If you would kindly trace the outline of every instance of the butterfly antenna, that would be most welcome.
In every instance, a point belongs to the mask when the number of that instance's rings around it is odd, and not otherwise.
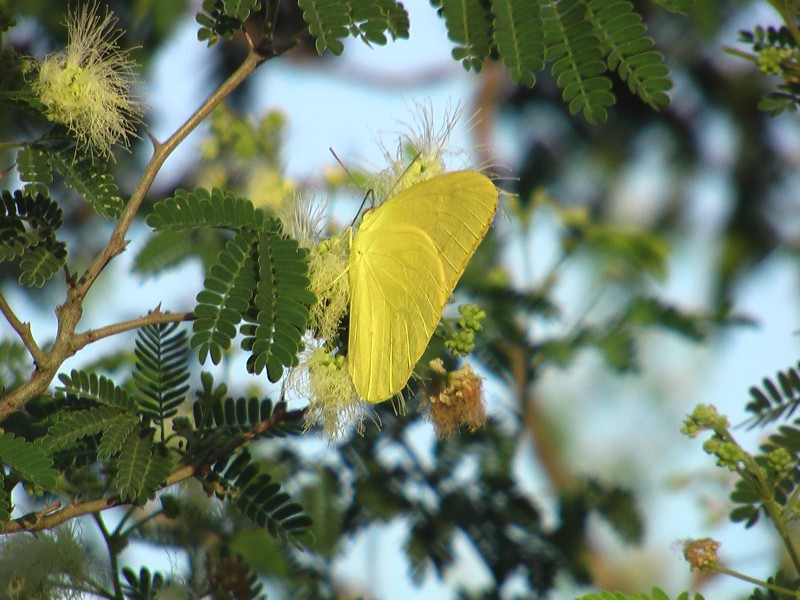
[[[419,150],[390,188],[387,194],[390,196],[396,187],[413,165],[419,158],[421,156],[421,152]],[[372,203],[374,206],[375,198],[374,190],[370,188],[366,192],[361,204],[353,219],[350,224],[350,227],[353,227],[359,215],[367,202],[367,199],[371,197]],[[329,150],[333,156],[350,178],[353,183],[358,184],[355,178],[343,162],[338,156],[331,146]]]
[[[344,163],[338,156],[332,147],[328,147],[330,152],[346,173],[349,177],[353,183],[358,184],[354,176],[353,175]]]
[[[371,204],[375,205],[374,204],[375,195],[373,190],[370,187],[366,192],[357,212],[354,217],[350,224],[351,229],[353,227],[359,215],[367,202],[367,199],[371,197]]]
[[[417,153],[405,168],[402,172],[396,179],[392,186],[388,191],[387,195],[390,196],[396,187],[399,183],[409,171],[414,164],[419,158],[421,156],[421,152],[419,150]]]
[[[368,198],[372,198],[373,205],[375,196],[373,189],[368,189],[353,219],[350,224],[351,229],[353,227],[358,217],[365,205]],[[331,146],[329,150],[335,159],[340,165],[354,184],[359,185],[358,182],[348,168],[338,156]]]

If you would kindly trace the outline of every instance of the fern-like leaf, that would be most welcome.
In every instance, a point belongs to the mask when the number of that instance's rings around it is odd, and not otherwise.
[[[0,432],[0,465],[6,465],[17,472],[26,480],[35,485],[40,486],[46,489],[52,487],[55,483],[58,473],[52,468],[53,462],[42,448],[8,432]]]
[[[142,486],[139,494],[138,503],[142,504],[148,500],[154,499],[157,491],[165,481],[172,471],[176,463],[176,456],[168,451],[165,447],[159,445],[154,447],[149,458],[147,466],[145,470],[142,474]]]
[[[154,430],[150,429],[145,431],[135,430],[128,436],[122,448],[117,465],[117,471],[113,484],[123,502],[140,503],[145,481],[144,475],[147,471],[150,462],[153,449],[152,441]]]
[[[350,34],[360,38],[367,44],[385,45],[387,41],[386,32],[389,32],[393,39],[400,37],[408,37],[409,27],[408,16],[403,6],[392,0],[352,0],[350,4],[351,8],[350,15],[351,19]]]
[[[28,287],[41,287],[66,264],[67,253],[65,243],[53,240],[49,240],[36,246],[24,254],[20,263],[20,274],[18,280],[21,285]]]
[[[243,332],[249,334],[242,342],[243,349],[252,351],[246,367],[256,375],[266,368],[269,380],[275,382],[282,376],[284,367],[298,365],[298,354],[302,347],[302,337],[306,329],[310,316],[309,308],[317,299],[309,289],[307,253],[295,240],[280,236],[274,231],[260,234],[258,240],[259,279],[254,304],[257,313],[255,319],[250,319],[253,326],[243,328]]]
[[[259,424],[272,419],[276,412],[286,410],[286,404],[282,402],[275,404],[269,399],[260,399],[253,397],[248,399],[240,398],[235,400],[228,397],[196,401],[193,406],[193,414],[196,431],[201,435],[214,432],[222,432],[228,435],[244,433],[250,431]],[[282,421],[268,428],[257,437],[261,438],[284,437],[291,434],[299,433],[302,429],[301,416],[295,419]]]
[[[567,102],[571,115],[582,113],[587,122],[593,125],[607,120],[608,114],[606,107],[614,104],[615,98],[611,91],[611,82],[604,74],[606,70],[600,43],[593,30],[592,24],[586,19],[586,8],[582,0],[561,0],[543,8],[543,24],[546,48],[545,57],[548,61],[553,61],[551,72],[562,91],[562,99]]]
[[[128,414],[123,412],[118,414],[109,421],[104,429],[100,442],[97,449],[97,454],[99,458],[109,459],[119,453],[129,436],[140,422],[139,418],[135,415]]]
[[[484,59],[490,54],[492,41],[492,17],[486,5],[480,0],[439,0],[433,3],[438,9],[438,13],[444,18],[449,38],[458,45],[450,52],[455,60],[461,61],[465,69],[480,72]]]
[[[386,20],[386,27],[393,39],[405,39],[409,37],[410,27],[410,23],[409,16],[402,3],[391,0],[381,0],[380,5],[381,5],[382,15]]]
[[[533,87],[536,80],[535,73],[544,69],[544,49],[539,3],[529,0],[492,0],[491,5],[494,16],[494,37],[496,48],[514,83]]]
[[[317,52],[321,55],[326,49],[339,56],[344,50],[343,40],[350,36],[361,38],[365,43],[383,45],[387,43],[387,32],[393,39],[407,38],[409,33],[409,22],[408,15],[402,4],[393,0],[299,0],[298,4],[303,13],[303,18],[308,26],[310,35],[314,38]]]
[[[24,223],[21,219],[0,215],[0,262],[9,261],[16,259],[22,255],[30,248],[40,241],[37,235],[27,231]]]
[[[176,415],[189,387],[185,383],[189,376],[187,364],[188,346],[186,331],[178,330],[178,323],[164,323],[145,327],[139,330],[136,342],[136,368],[132,375],[135,385],[140,393],[139,404],[142,414],[153,422],[156,426],[161,427],[163,437],[165,421]]]
[[[661,54],[653,50],[654,46],[653,40],[645,35],[646,27],[631,3],[627,0],[591,0],[587,6],[586,16],[594,26],[594,31],[600,38],[609,68],[618,72],[622,80],[627,82],[630,90],[637,95],[646,103],[656,110],[665,107],[669,104],[669,98],[665,92],[673,86],[667,76],[669,71]]]
[[[344,46],[341,40],[347,38],[349,33],[348,27],[351,22],[348,3],[339,0],[298,0],[298,5],[303,12],[303,18],[308,26],[310,35],[315,39],[315,48],[320,55],[327,49],[337,56],[342,54]]]
[[[190,230],[203,226],[237,230],[244,228],[256,230],[272,227],[275,222],[272,218],[268,220],[260,209],[256,209],[249,200],[236,197],[234,194],[214,188],[210,193],[206,189],[199,188],[191,192],[184,190],[178,190],[173,197],[157,203],[146,219],[147,224],[157,231],[170,231]]]
[[[259,9],[260,5],[260,0],[223,0],[224,12],[226,14],[242,21],[246,20],[252,12]]]
[[[256,288],[257,267],[252,254],[253,234],[246,230],[238,233],[233,240],[229,241],[224,251],[220,253],[217,263],[210,268],[204,283],[204,289],[198,293],[191,346],[199,349],[199,360],[204,363],[210,353],[212,363],[217,364],[221,361],[223,351],[229,348],[233,339],[236,335],[236,328],[251,301]]]
[[[139,421],[136,417],[115,407],[107,406],[100,406],[65,414],[49,428],[47,435],[37,440],[37,444],[50,454],[74,444],[77,440],[103,432],[111,426],[117,418],[122,417],[129,421],[135,419],[134,423]]]
[[[797,366],[777,373],[777,383],[769,378],[763,378],[761,387],[753,385],[749,391],[751,399],[746,406],[746,410],[754,415],[747,422],[748,427],[752,428],[771,423],[783,418],[790,418],[800,406],[800,361]]]
[[[55,237],[57,230],[62,226],[63,220],[61,209],[45,195],[28,195],[18,191],[11,193],[5,190],[0,193],[0,261],[11,260],[20,257],[41,245],[53,247],[57,244]]]
[[[744,479],[739,479],[735,484],[733,490],[730,495],[730,499],[733,503],[738,505],[729,514],[729,519],[733,522],[744,522],[745,528],[750,528],[758,522],[760,515],[761,503],[762,499],[758,492],[748,480]]]
[[[5,190],[0,195],[0,261],[20,258],[20,270],[19,281],[22,285],[40,287],[66,263],[66,246],[55,239],[56,232],[61,226],[63,221],[61,209],[45,195],[39,194],[31,196],[16,190],[13,194]]]
[[[63,225],[63,218],[62,211],[55,202],[45,197],[37,196],[28,196],[22,195],[18,192],[14,192],[13,196],[4,191],[3,196],[4,211],[5,215],[10,217],[15,210],[18,217],[26,221],[31,228],[38,232],[42,240],[52,236]],[[10,203],[13,199],[14,205],[13,209]]]
[[[133,271],[143,275],[155,275],[178,264],[185,259],[192,256],[196,245],[188,232],[180,231],[162,231],[149,237],[144,246],[135,257]]]
[[[26,182],[23,190],[26,195],[34,195],[38,194],[44,197],[49,197],[49,190],[47,185],[53,181],[52,168],[47,150],[39,146],[33,145],[25,147],[18,152],[17,157],[17,169],[21,181]]]
[[[68,147],[57,151],[50,151],[51,164],[63,176],[65,184],[77,192],[92,208],[98,214],[106,218],[118,218],[124,207],[124,201],[119,195],[119,189],[109,172],[107,164],[92,157],[88,152],[78,152],[73,148]]]
[[[57,388],[57,392],[71,401],[86,400],[102,405],[114,407],[131,414],[136,414],[138,407],[136,400],[128,394],[125,389],[115,385],[113,381],[103,376],[99,377],[95,374],[73,369],[69,375],[63,373],[58,375],[63,387]]]
[[[258,3],[253,1],[246,1],[242,2],[219,0],[203,0],[202,11],[196,15],[196,21],[200,26],[197,35],[198,41],[206,41],[208,47],[215,45],[221,37],[229,40],[233,38],[234,32],[242,28],[243,20],[237,16],[247,11],[247,6],[253,7]]]
[[[305,535],[312,520],[304,513],[300,505],[290,502],[290,495],[280,491],[281,487],[278,482],[274,482],[268,474],[261,472],[256,464],[252,462],[248,451],[243,451],[226,463],[214,465],[214,470],[207,480],[219,490],[218,495],[223,498],[230,498],[234,506],[256,524],[267,529],[272,536],[299,546],[300,538]]]
[[[142,567],[138,575],[130,568],[126,567],[122,569],[122,574],[125,580],[122,585],[126,600],[154,600],[158,595],[159,591],[164,587],[166,583],[162,574],[158,572],[152,574],[146,567]]]

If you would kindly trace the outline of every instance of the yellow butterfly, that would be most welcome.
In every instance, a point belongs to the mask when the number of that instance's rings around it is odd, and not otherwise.
[[[350,316],[348,350],[348,369],[358,395],[367,402],[381,402],[398,393],[409,379],[415,365],[425,350],[440,319],[446,303],[477,247],[487,233],[498,205],[498,190],[486,176],[471,170],[439,175],[406,189],[365,215],[352,241],[349,259]]]

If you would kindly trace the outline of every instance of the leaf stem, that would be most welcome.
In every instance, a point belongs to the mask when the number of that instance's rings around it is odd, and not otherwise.
[[[758,480],[758,488],[762,496],[764,509],[765,509],[783,542],[785,548],[791,560],[796,572],[800,571],[800,558],[795,547],[792,535],[783,516],[781,507],[775,500],[773,496],[775,490],[765,482],[763,478],[760,474],[755,476]]]
[[[762,505],[772,523],[779,535],[790,558],[796,572],[800,572],[800,558],[796,549],[781,506],[774,498],[774,484],[768,480],[764,468],[748,453],[742,448],[726,428],[720,427],[713,430],[724,442],[735,445],[741,452],[743,466],[737,466],[737,471],[741,477],[747,481],[756,489],[762,501]]]
[[[757,63],[759,57],[757,55],[750,53],[734,48],[725,46],[727,47],[723,47],[723,51],[728,54],[736,56],[754,63]]]
[[[92,516],[96,523],[102,535],[107,547],[109,553],[110,563],[111,578],[113,582],[114,590],[114,596],[115,600],[124,600],[119,573],[118,552],[115,546],[116,545],[100,514],[98,513],[93,513]]]
[[[746,575],[742,573],[717,564],[712,567],[713,571],[719,572],[770,590],[782,596],[793,597],[798,598],[798,592]]]

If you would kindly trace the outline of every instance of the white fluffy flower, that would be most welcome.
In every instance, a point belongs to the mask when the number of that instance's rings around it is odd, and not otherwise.
[[[129,57],[129,50],[120,50],[117,43],[122,34],[121,30],[115,28],[118,19],[110,12],[101,17],[96,4],[90,1],[75,12],[69,12],[66,20],[69,42],[64,50],[48,56],[39,66],[38,75],[33,84],[34,90],[45,107],[48,118],[67,127],[77,140],[78,144],[91,152],[110,157],[112,145],[116,143],[129,146],[127,135],[135,135],[135,125],[140,122],[143,107],[131,90],[134,79],[134,63]]]

